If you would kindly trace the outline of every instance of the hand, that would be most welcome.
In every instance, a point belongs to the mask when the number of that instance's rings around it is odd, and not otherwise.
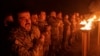
[[[45,37],[42,33],[40,40],[43,44],[45,40]]]

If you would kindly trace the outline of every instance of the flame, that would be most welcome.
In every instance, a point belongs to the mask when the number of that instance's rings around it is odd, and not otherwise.
[[[94,17],[87,19],[89,20],[84,20],[80,22],[81,25],[85,25],[79,29],[84,30],[91,30],[92,28],[92,24],[95,19],[96,19],[96,15],[92,16]]]
[[[84,20],[79,23],[82,25],[83,25],[87,24],[86,20]]]

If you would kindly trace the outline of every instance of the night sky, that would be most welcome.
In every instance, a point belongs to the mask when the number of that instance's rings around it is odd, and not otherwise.
[[[1,8],[1,10],[0,11],[4,13],[6,12],[13,11],[16,9],[16,10],[20,8],[19,7],[23,8],[21,7],[26,7],[30,8],[30,9],[35,11],[39,11],[43,10],[49,12],[53,10],[58,11],[62,11],[64,13],[69,13],[76,12],[85,13],[89,12],[89,8],[88,10],[90,3],[93,1],[91,0],[7,0],[9,1],[5,0],[0,0]]]

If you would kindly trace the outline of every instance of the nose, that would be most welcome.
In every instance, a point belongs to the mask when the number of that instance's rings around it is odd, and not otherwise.
[[[26,19],[26,23],[31,23],[31,20],[30,19]]]

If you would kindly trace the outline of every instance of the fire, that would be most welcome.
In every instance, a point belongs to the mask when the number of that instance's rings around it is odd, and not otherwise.
[[[85,25],[79,29],[84,30],[91,30],[92,28],[92,24],[95,19],[96,19],[96,15],[92,16],[94,17],[87,19],[89,20],[84,20],[80,22],[81,25]]]
[[[87,24],[86,20],[84,20],[79,23],[82,25],[83,25]]]

